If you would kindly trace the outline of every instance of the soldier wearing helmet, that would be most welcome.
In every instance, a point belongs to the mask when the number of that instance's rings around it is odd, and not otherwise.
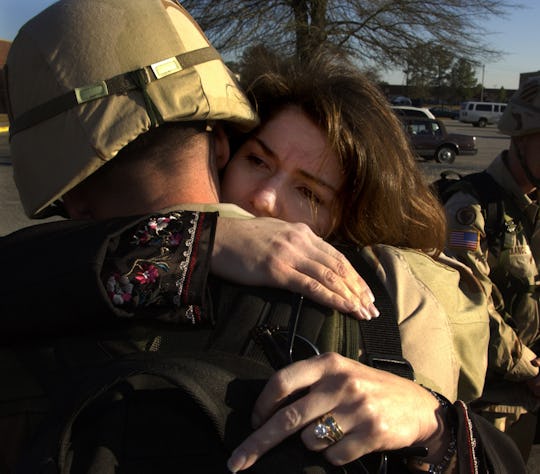
[[[540,178],[540,77],[533,77],[523,83],[508,104],[497,126],[502,133],[510,136],[510,148],[501,153],[483,173],[482,189],[469,183],[454,187],[455,192],[445,203],[449,226],[449,235],[446,252],[469,266],[484,285],[493,302],[488,376],[482,400],[477,403],[477,409],[499,428],[512,436],[519,446],[524,458],[528,458],[536,427],[536,414],[540,393],[540,378],[538,374],[540,343],[540,278],[539,274],[540,256],[538,201]]]
[[[196,24],[181,6],[171,1],[163,2],[136,0],[119,9],[117,2],[58,2],[24,25],[13,44],[7,62],[7,86],[9,90],[10,143],[15,181],[26,213],[32,218],[45,214],[56,201],[112,160],[127,146],[150,131],[167,124],[176,129],[189,128],[196,132],[207,123],[226,121],[246,131],[258,124],[257,117],[232,75]]]
[[[42,311],[44,322],[57,297],[76,310],[85,331],[93,331],[110,313],[131,318],[136,307],[167,306],[163,319],[203,325],[209,316],[201,311],[202,293],[191,290],[190,279],[204,283],[213,246],[229,253],[235,245],[244,251],[239,225],[262,243],[270,227],[247,219],[221,219],[225,216],[246,217],[246,213],[231,205],[219,206],[218,168],[228,160],[229,151],[225,125],[247,132],[258,124],[258,118],[234,78],[193,19],[178,3],[168,0],[59,0],[23,26],[11,46],[6,68],[10,129],[10,146],[15,181],[26,213],[35,219],[60,212],[72,218],[100,220],[112,217],[118,218],[88,229],[89,242],[97,234],[110,236],[111,245],[122,245],[118,235],[128,222],[138,224],[134,217],[169,209],[158,216],[139,218],[139,231],[134,234],[141,246],[167,239],[157,265],[148,266],[149,260],[134,266],[134,276],[148,282],[156,278],[154,271],[165,271],[159,296],[145,290],[136,294],[125,281],[108,281],[107,290],[113,302],[119,299],[129,304],[113,308],[108,297],[100,312],[57,287]],[[0,358],[0,372],[12,374],[9,393],[3,391],[0,419],[0,470],[10,472],[21,447],[48,410],[43,394],[16,356],[6,349]],[[77,240],[70,238],[70,222],[51,223],[55,240],[74,250],[69,253],[85,267],[71,277],[78,279],[81,285],[96,278],[91,267],[81,263],[96,250],[80,233]],[[277,232],[277,225],[310,238],[298,240],[303,250],[278,257],[298,262],[301,255],[313,263],[309,248],[324,256],[326,249],[345,264],[345,258],[304,226],[272,221],[272,232]],[[31,228],[28,233],[15,233],[4,238],[4,243],[15,243],[27,249],[27,258],[18,263],[32,274],[39,266],[36,255],[47,251],[47,243],[33,238]],[[109,357],[142,348],[152,350],[153,337],[104,343]],[[325,285],[307,285],[301,272],[285,275],[287,269],[278,277],[291,289],[311,287],[315,293]],[[24,321],[24,315],[33,309],[22,299],[13,312],[2,310],[3,317]],[[347,262],[344,275],[339,275],[328,285],[336,289],[335,281],[348,280],[358,290],[360,279]],[[63,354],[77,366],[80,362],[69,350]],[[27,352],[33,362],[41,358],[31,348]],[[62,275],[62,268],[47,268],[47,272]],[[173,268],[176,276],[167,278],[167,268]],[[55,334],[54,326],[43,330]],[[341,290],[352,286],[344,283]],[[97,302],[103,295],[94,295]]]

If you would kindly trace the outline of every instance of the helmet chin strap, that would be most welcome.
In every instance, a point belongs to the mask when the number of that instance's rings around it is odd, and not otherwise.
[[[535,177],[531,171],[527,164],[524,156],[518,146],[515,146],[515,151],[516,151],[519,162],[526,176],[530,183],[538,189],[540,189],[540,178]]]

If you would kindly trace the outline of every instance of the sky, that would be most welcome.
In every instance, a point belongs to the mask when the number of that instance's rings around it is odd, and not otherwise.
[[[520,9],[514,9],[506,17],[490,20],[485,26],[489,33],[485,40],[491,47],[504,52],[503,59],[495,63],[488,63],[477,69],[477,77],[480,83],[483,79],[484,88],[496,88],[517,89],[520,72],[540,71],[540,55],[538,50],[540,43],[540,29],[537,22],[540,17],[540,0],[517,0],[524,6]],[[0,39],[13,40],[19,28],[30,18],[51,4],[55,0],[0,0]],[[381,78],[391,84],[404,84],[404,76],[401,71],[382,73]]]

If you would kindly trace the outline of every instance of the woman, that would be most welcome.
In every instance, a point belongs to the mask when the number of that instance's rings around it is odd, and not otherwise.
[[[441,255],[446,233],[444,216],[440,204],[423,179],[400,123],[379,90],[352,66],[334,56],[324,55],[300,66],[275,63],[265,66],[270,71],[258,76],[249,89],[262,120],[262,125],[240,146],[225,170],[222,180],[222,200],[235,203],[255,215],[306,223],[317,233],[332,241],[351,242],[364,248],[363,255],[384,277],[385,284],[395,299],[399,320],[409,326],[428,327],[435,313],[448,315],[458,337],[456,358],[446,361],[455,369],[461,368],[459,397],[468,400],[476,398],[481,392],[485,367],[485,353],[487,341],[487,316],[483,292],[465,269]],[[454,380],[444,385],[443,394],[455,400],[457,385]],[[416,359],[422,359],[416,339],[404,337],[404,345],[410,345]],[[427,370],[431,381],[439,379],[434,363]],[[444,341],[432,340],[432,350],[440,352]],[[414,294],[430,293],[432,297],[415,299]],[[432,305],[430,310],[420,307],[427,302]],[[412,285],[405,293],[404,286],[408,280]],[[447,321],[445,315],[440,322],[443,328]],[[452,270],[442,263],[453,265],[457,270]],[[439,259],[433,261],[427,254]]]
[[[445,242],[445,224],[440,205],[423,180],[400,124],[381,92],[353,67],[333,56],[323,55],[306,64],[275,64],[255,80],[250,89],[263,123],[239,148],[224,171],[222,182],[222,200],[235,203],[257,216],[267,216],[310,225],[314,231],[332,240],[352,242],[363,247],[362,255],[377,271],[394,301],[398,315],[404,356],[413,366],[418,381],[450,399],[472,400],[481,393],[486,365],[488,333],[487,308],[482,290],[466,270],[440,254]],[[364,453],[366,436],[361,400],[365,393],[357,393],[359,404],[354,408],[352,391],[343,389],[353,380],[366,380],[365,367],[335,358],[308,363],[286,380],[302,380],[284,387],[282,378],[275,392],[265,391],[255,413],[261,420],[270,419],[264,427],[244,443],[229,463],[233,471],[246,467],[272,444],[267,439],[278,440],[303,427],[302,438],[309,448],[319,450],[328,446],[313,437],[317,418],[327,412],[337,413],[336,420],[346,420],[345,438],[327,451],[328,458],[340,465]],[[312,391],[294,409],[298,419],[294,427],[280,430],[287,415],[280,411],[272,417],[283,396],[310,386]],[[326,386],[336,373],[343,375],[343,385]],[[402,446],[394,439],[386,449]],[[424,333],[430,336],[420,342]]]
[[[355,115],[346,122],[339,123],[340,114],[334,114],[335,123],[325,123],[312,119],[317,109],[308,108],[310,87],[304,86],[305,96],[290,97],[280,103],[295,106],[288,108],[276,108],[274,113],[264,114],[263,94],[256,93],[262,117],[267,122],[242,148],[227,170],[224,180],[224,194],[256,214],[268,215],[240,197],[232,197],[235,167],[244,155],[253,156],[252,143],[262,146],[270,142],[266,135],[277,123],[277,143],[292,144],[299,152],[294,173],[308,180],[292,187],[297,193],[288,193],[290,187],[283,186],[281,198],[285,204],[274,216],[306,223],[322,236],[367,245],[377,242],[387,244],[364,249],[363,254],[377,270],[394,300],[400,323],[404,355],[413,364],[418,381],[454,400],[460,387],[462,397],[470,397],[481,388],[484,366],[475,356],[485,350],[486,321],[474,314],[483,304],[482,294],[475,295],[478,301],[470,301],[458,288],[459,283],[474,285],[474,281],[466,281],[467,276],[435,262],[422,252],[401,250],[386,245],[407,246],[437,253],[444,231],[439,207],[433,212],[422,202],[399,194],[411,180],[417,181],[419,195],[429,203],[435,203],[414,166],[414,161],[397,122],[380,94],[352,69],[351,78],[339,67],[334,75],[324,68],[319,71],[320,79],[328,77],[331,88],[322,91],[316,98],[328,97],[327,106],[343,112],[345,104],[338,104],[330,94],[342,89],[350,95],[350,102],[359,108],[373,94],[372,103],[365,107],[367,121]],[[314,422],[328,406],[328,399],[345,436],[326,453],[333,462],[341,463],[374,449],[393,449],[424,441],[429,445],[433,460],[443,459],[451,438],[442,416],[443,411],[436,398],[419,386],[335,355],[329,355],[286,369],[282,374],[301,369],[305,378],[293,377],[297,382],[313,384],[311,394],[296,403],[303,404],[326,393],[314,406],[317,410],[304,410],[303,420],[294,430],[304,428],[310,449],[323,449],[328,446],[325,440],[313,441]],[[403,409],[413,416],[399,424],[400,432],[409,431],[402,437],[373,434],[374,443],[368,445],[358,431],[366,422],[383,423],[403,418]],[[481,334],[472,350],[459,352],[463,347],[454,348],[454,333],[447,322],[462,317],[462,328],[472,334],[471,326],[477,324]],[[368,421],[361,398],[370,395],[364,391],[347,394],[343,387],[359,380],[371,380],[371,398],[388,404],[381,414],[380,407]],[[122,276],[111,283],[111,274],[102,275],[113,304],[124,301],[130,286]],[[159,302],[159,275],[153,271],[149,270],[132,274],[149,292]],[[394,152],[389,152],[378,128],[369,121],[383,120],[394,143]],[[279,442],[283,435],[275,426],[270,436],[263,430],[264,438],[270,443]],[[381,396],[385,387],[396,394],[394,400]],[[419,345],[420,328],[431,336]],[[362,85],[365,89],[346,88],[348,80],[355,79],[353,86]],[[346,455],[336,458],[329,456],[345,447]],[[307,169],[303,159],[312,156],[316,158]],[[430,281],[434,269],[444,277]],[[239,468],[238,453],[231,463],[234,468]],[[112,254],[108,262],[115,263],[114,248],[108,247]],[[269,413],[267,408],[258,410],[265,419]],[[371,130],[371,135],[361,136],[361,129]],[[396,164],[402,153],[405,164]],[[435,235],[435,240],[427,235],[426,228]],[[278,105],[280,101],[272,99],[269,104]],[[337,386],[336,377],[346,384]],[[460,312],[469,303],[469,312]],[[293,142],[297,138],[305,138],[301,143]],[[247,453],[253,463],[253,451]],[[349,219],[349,208],[355,211]],[[166,222],[155,221],[158,227]],[[421,429],[414,429],[415,420]],[[242,180],[235,185],[239,191]],[[121,163],[121,157],[111,163]],[[213,269],[219,265],[213,260]],[[313,185],[322,186],[323,192]]]

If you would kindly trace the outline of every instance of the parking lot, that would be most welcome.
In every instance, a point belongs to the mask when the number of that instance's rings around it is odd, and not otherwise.
[[[478,154],[473,156],[457,156],[455,161],[452,165],[441,164],[431,161],[427,162],[419,159],[419,164],[430,181],[437,178],[442,170],[451,169],[464,174],[482,170],[492,161],[499,152],[509,146],[509,139],[507,136],[500,134],[495,125],[489,125],[484,128],[479,128],[451,119],[442,119],[444,122],[448,131],[454,133],[473,135],[477,137],[477,142]]]

